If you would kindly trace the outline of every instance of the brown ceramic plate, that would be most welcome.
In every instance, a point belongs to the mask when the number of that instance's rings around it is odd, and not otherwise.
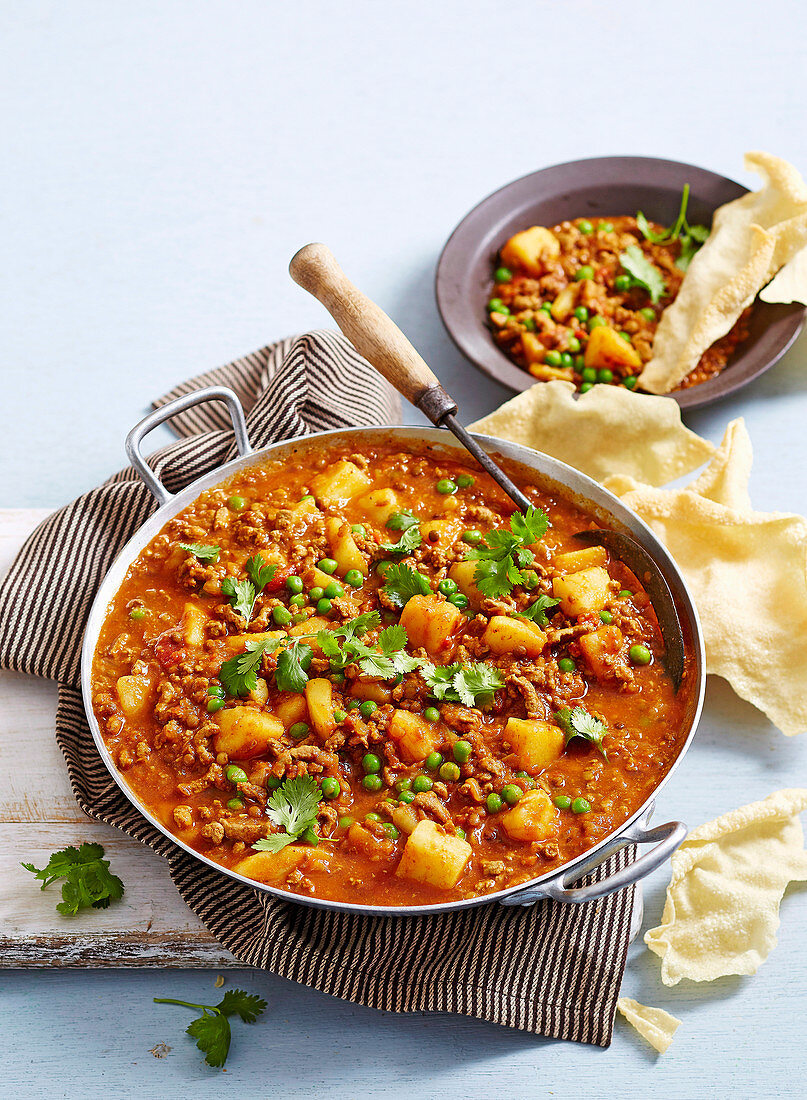
[[[727,178],[681,162],[642,157],[602,157],[564,163],[524,176],[488,196],[461,221],[442,250],[436,277],[437,304],[445,326],[460,351],[488,376],[518,392],[535,384],[530,375],[516,365],[495,345],[487,324],[485,304],[489,296],[497,251],[513,233],[535,224],[550,226],[564,220],[583,216],[634,215],[640,208],[651,220],[670,225],[677,217],[683,185],[690,183],[689,221],[709,225],[715,208],[744,194],[748,189]],[[756,301],[751,317],[749,335],[720,374],[697,386],[670,394],[683,409],[706,405],[742,387],[777,362],[795,340],[804,323],[805,309],[800,305],[774,305]]]

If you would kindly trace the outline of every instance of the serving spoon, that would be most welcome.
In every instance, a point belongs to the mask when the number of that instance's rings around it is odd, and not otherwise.
[[[456,419],[458,405],[442,386],[437,377],[395,323],[347,278],[330,250],[323,244],[313,243],[305,246],[294,255],[289,266],[291,278],[321,302],[356,349],[398,392],[423,413],[435,426],[448,429],[521,510],[525,513],[531,502]],[[576,537],[591,544],[599,544],[615,553],[644,584],[651,598],[665,645],[665,666],[677,691],[684,671],[684,639],[674,599],[660,567],[641,545],[628,535],[610,528],[579,532]]]

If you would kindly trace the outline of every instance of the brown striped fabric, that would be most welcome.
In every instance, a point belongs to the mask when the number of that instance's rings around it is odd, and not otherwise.
[[[97,754],[84,712],[79,686],[80,650],[85,622],[98,585],[121,548],[157,506],[135,473],[127,468],[46,519],[27,541],[0,588],[0,666],[59,681],[56,734],[78,803],[90,817],[117,826],[164,856],[179,892],[215,936],[241,961],[346,999],[389,1011],[451,1011],[548,1036],[607,1046],[610,1042],[617,996],[625,963],[634,889],[580,907],[545,901],[525,909],[488,905],[427,917],[369,917],[324,911],[276,899],[232,880],[189,856],[151,826],[122,794]],[[209,384],[228,384],[237,391],[247,409],[251,442],[256,447],[327,428],[399,422],[399,399],[338,333],[315,332],[279,343],[184,383],[154,405]],[[171,423],[183,439],[155,454],[152,465],[173,493],[236,454],[224,407],[210,404],[194,408]],[[625,865],[635,854],[626,848],[588,877],[592,882]]]

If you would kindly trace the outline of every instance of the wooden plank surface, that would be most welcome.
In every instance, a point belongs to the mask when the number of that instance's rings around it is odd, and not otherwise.
[[[6,967],[166,966],[197,967],[232,965],[237,961],[210,935],[182,900],[171,881],[164,859],[114,828],[90,820],[80,810],[72,794],[64,762],[53,735],[57,687],[48,681],[0,671],[0,921],[0,959]],[[82,913],[71,919],[60,916],[55,906],[61,900],[58,882],[42,891],[33,876],[20,865],[23,860],[43,867],[52,851],[87,840],[102,843],[113,870],[126,884],[124,899],[105,910]],[[0,510],[0,575],[4,575],[23,539],[48,512],[37,510]]]

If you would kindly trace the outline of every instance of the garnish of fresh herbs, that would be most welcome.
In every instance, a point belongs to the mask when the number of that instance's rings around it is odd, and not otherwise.
[[[258,996],[239,989],[235,989],[227,992],[217,1005],[204,1005],[171,998],[154,998],[154,1003],[177,1005],[200,1011],[201,1015],[187,1027],[186,1032],[196,1040],[196,1045],[205,1055],[205,1062],[212,1067],[223,1067],[228,1055],[231,1039],[230,1016],[238,1015],[244,1023],[253,1024],[267,1007],[266,1001]]]
[[[389,530],[396,530],[405,531],[411,527],[416,525],[420,522],[410,511],[406,510],[401,512],[392,514],[388,519],[385,525]]]
[[[237,580],[231,577],[225,577],[221,584],[221,591],[228,599],[233,609],[249,623],[253,613],[256,597],[273,578],[277,568],[277,564],[267,564],[259,553],[248,559],[245,566],[249,579],[241,579]]]
[[[485,663],[468,662],[463,664],[458,663],[444,666],[435,666],[429,663],[423,665],[421,672],[434,697],[439,700],[458,702],[469,707],[491,704],[494,692],[504,686],[504,681],[498,669]]]
[[[184,550],[199,560],[205,562],[217,562],[220,552],[220,547],[212,545],[207,545],[195,543],[180,543],[180,548]]]
[[[266,807],[266,815],[284,832],[274,834],[256,841],[252,846],[256,850],[278,852],[304,834],[316,827],[318,806],[323,794],[312,776],[305,775],[285,780],[268,799]]]
[[[402,555],[410,553],[416,549],[421,545],[422,539],[420,531],[416,520],[415,523],[409,525],[405,528],[398,542],[394,543],[381,543],[380,550],[387,554],[400,554]]]
[[[690,189],[689,184],[685,184],[682,193],[681,202],[677,219],[670,228],[659,233],[652,230],[646,217],[641,211],[637,212],[637,224],[644,238],[654,243],[665,244],[676,240],[680,240],[680,252],[675,264],[681,270],[686,271],[695,253],[708,238],[710,233],[709,228],[703,225],[690,225],[686,218]]]
[[[559,604],[560,600],[543,594],[534,601],[521,612],[515,615],[520,618],[525,618],[534,622],[541,627],[545,627],[549,625],[549,621],[547,612]]]
[[[525,514],[517,512],[510,516],[510,530],[495,529],[488,532],[481,545],[466,553],[465,559],[477,561],[474,582],[481,593],[487,597],[497,597],[510,593],[515,586],[524,583],[525,577],[522,571],[534,561],[534,555],[527,547],[541,540],[548,527],[548,518],[541,509],[530,506]],[[385,580],[389,579],[391,568],[386,575]]]
[[[109,861],[103,859],[104,849],[99,843],[85,843],[78,847],[70,846],[52,854],[46,867],[38,870],[32,863],[22,863],[23,867],[42,881],[42,891],[56,879],[65,879],[61,890],[63,901],[56,906],[57,910],[65,916],[74,916],[83,908],[107,909],[111,901],[120,899],[124,892],[124,886],[120,878],[110,872]]]
[[[647,292],[653,304],[657,304],[666,292],[666,283],[659,269],[647,258],[638,245],[632,243],[619,257],[623,270],[631,277],[633,284],[643,287]]]
[[[571,740],[578,737],[585,739],[595,746],[606,759],[607,755],[602,743],[607,730],[605,723],[591,714],[584,707],[577,706],[572,709],[565,707],[555,713],[555,719],[565,733],[565,745]]]
[[[400,609],[404,607],[410,598],[416,595],[431,595],[432,589],[428,579],[424,575],[401,563],[395,563],[385,571],[383,591],[395,606]]]

